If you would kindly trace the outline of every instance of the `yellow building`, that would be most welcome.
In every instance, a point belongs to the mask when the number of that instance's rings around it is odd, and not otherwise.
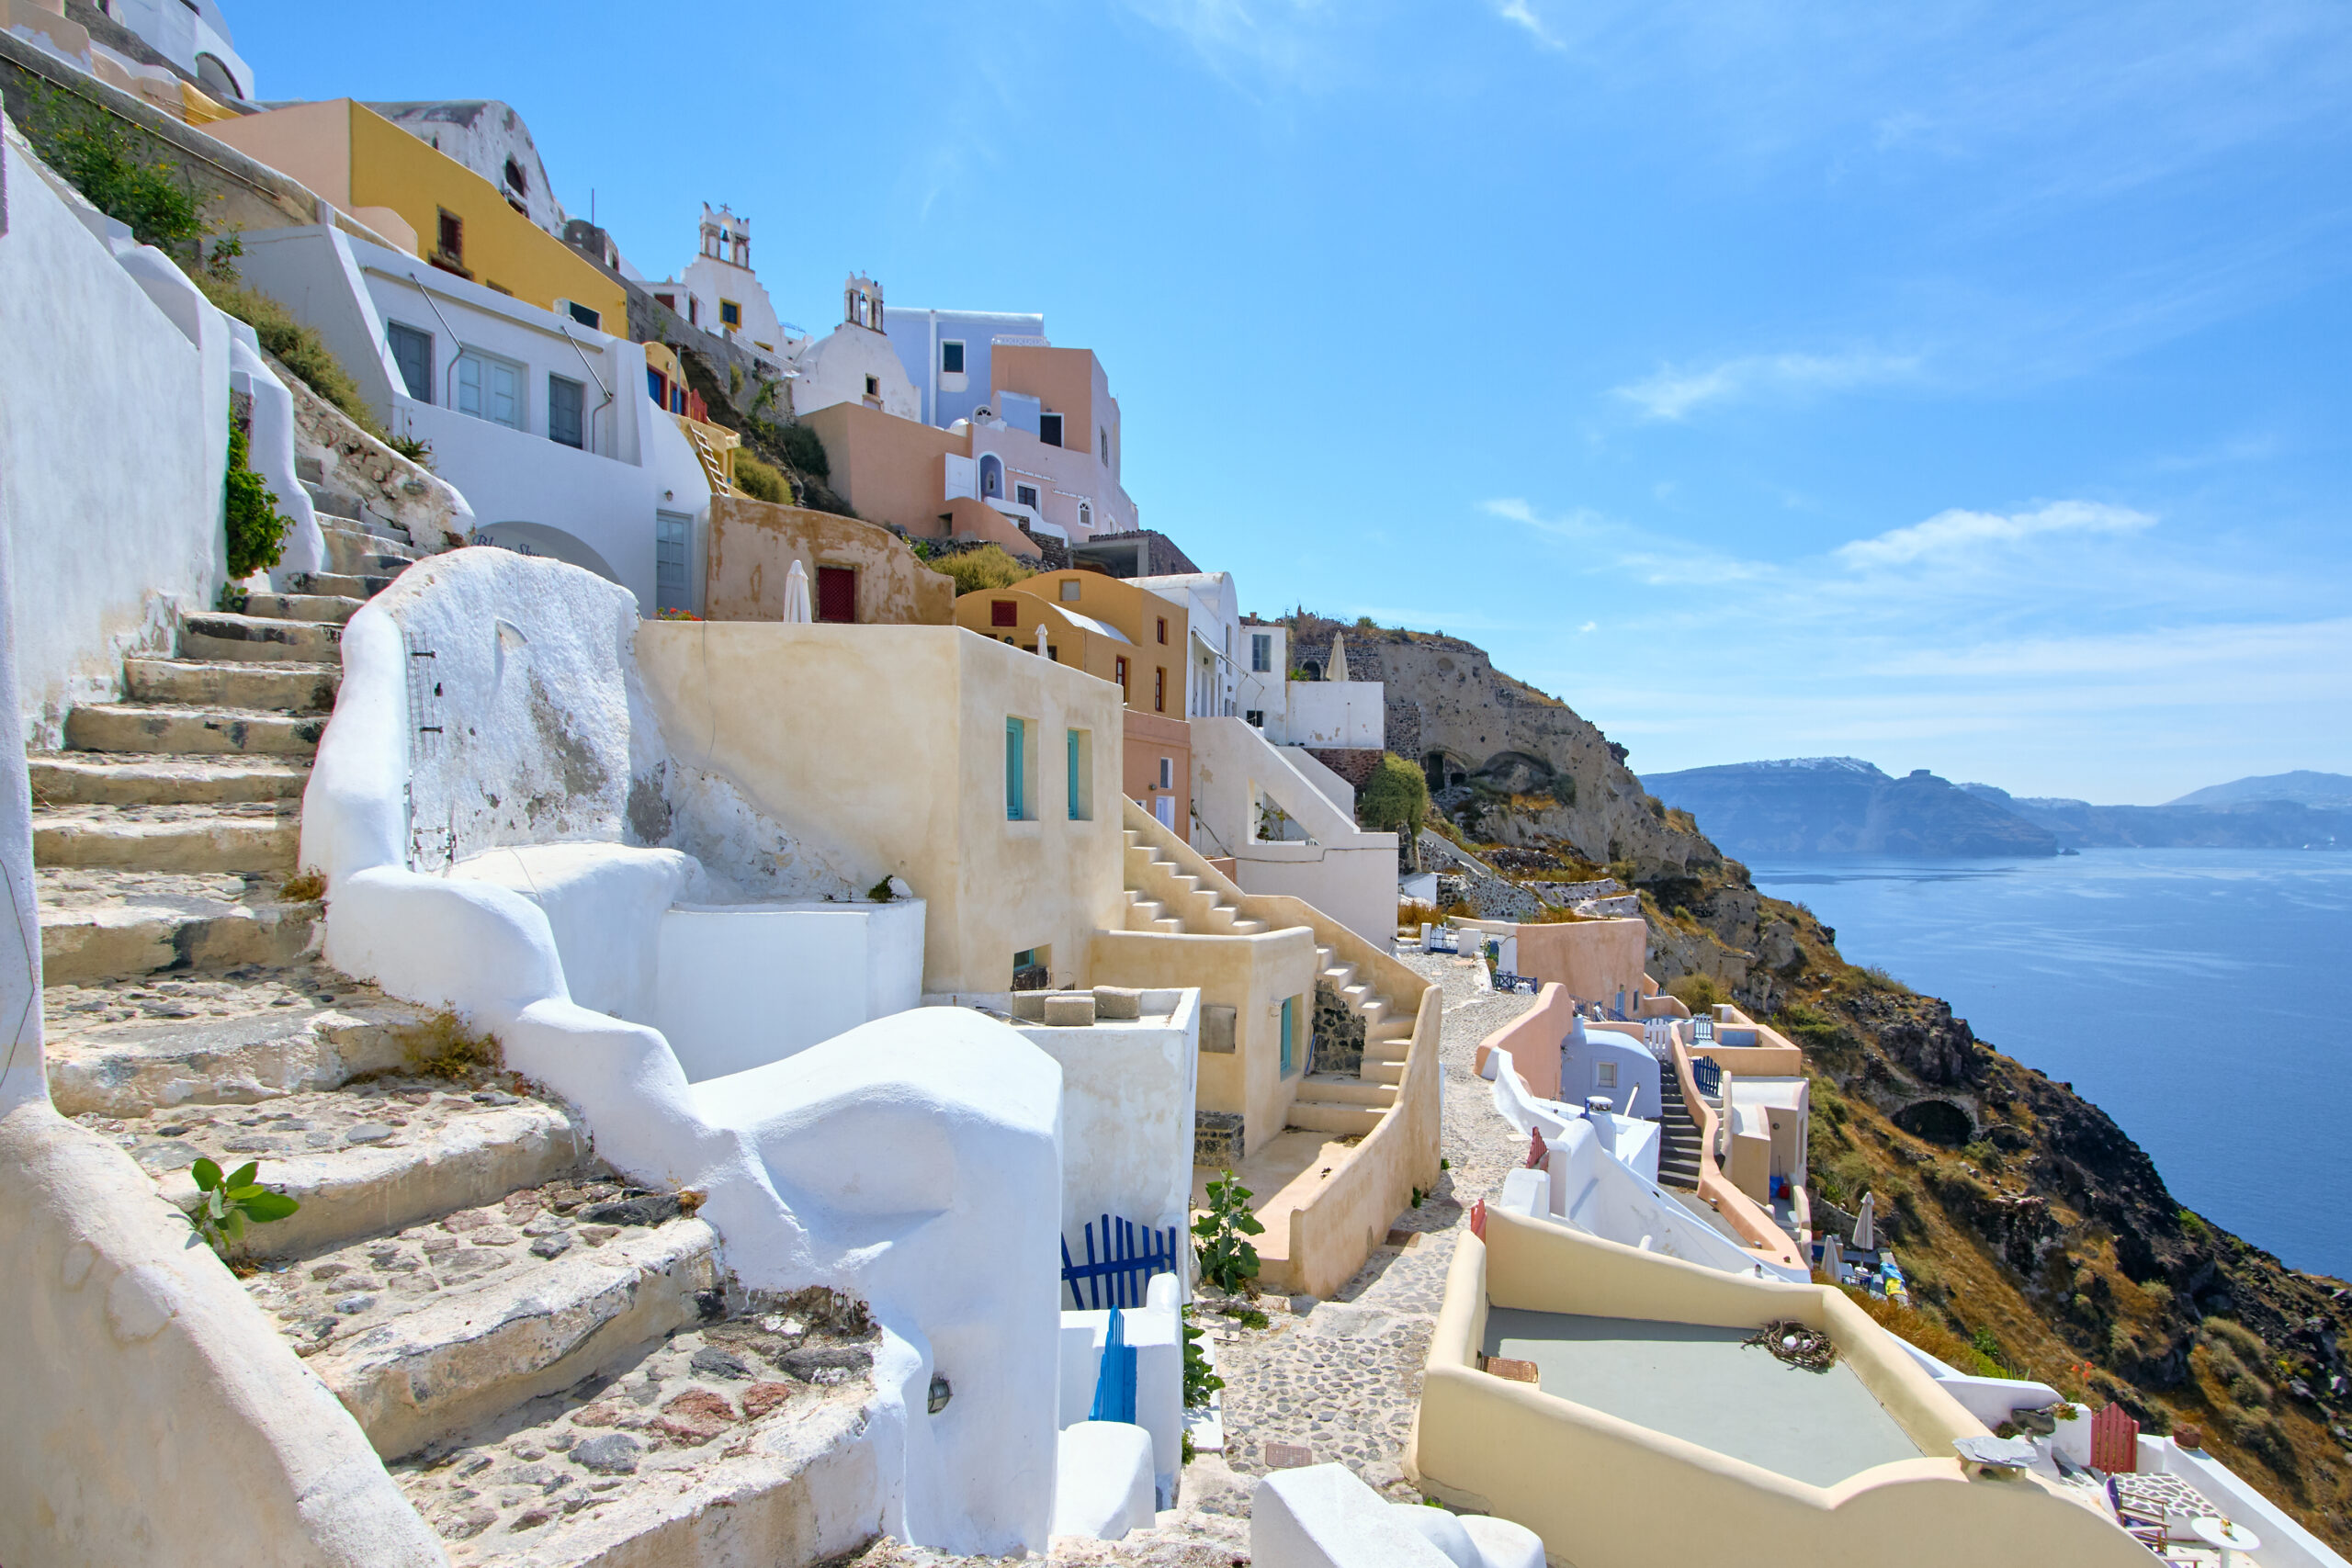
[[[578,321],[618,336],[627,336],[626,297],[620,286],[519,211],[491,183],[378,114],[349,99],[334,99],[220,121],[207,128],[215,138],[299,181],[319,196],[435,266],[539,307],[565,310]]]

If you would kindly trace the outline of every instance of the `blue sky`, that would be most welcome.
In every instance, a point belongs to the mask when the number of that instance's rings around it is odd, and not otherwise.
[[[1127,482],[1145,515],[1269,615],[1292,604],[1464,634],[1628,744],[1637,770],[1826,752],[2097,801],[2154,801],[2245,773],[2352,767],[2352,9],[2326,3],[1919,4],[1275,0],[537,7],[430,3],[340,11],[231,0],[230,20],[267,97],[503,97],[527,118],[566,206],[595,214],[649,275],[684,263],[704,198],[752,218],[758,266],[786,319],[827,329],[854,267],[905,305],[1043,310],[1054,340],[1097,350],[1125,410]]]

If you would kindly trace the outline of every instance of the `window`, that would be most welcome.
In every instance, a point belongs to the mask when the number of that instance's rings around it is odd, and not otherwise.
[[[852,567],[820,565],[816,570],[816,618],[819,622],[846,624],[854,622],[856,572]]]
[[[444,209],[438,209],[436,243],[438,257],[459,266],[463,265],[463,220]]]
[[[879,379],[877,375],[867,375],[865,378],[865,393],[866,397],[877,397],[879,393]]]
[[[1015,503],[1035,511],[1039,507],[1039,492],[1035,486],[1023,484],[1016,486]]]
[[[990,606],[990,625],[994,627],[1018,627],[1018,607],[1016,602],[1010,600],[993,600]]]
[[[1597,1089],[1615,1089],[1618,1086],[1618,1064],[1611,1061],[1604,1061],[1594,1064],[1594,1083]]]
[[[1166,696],[1166,670],[1164,666],[1155,668],[1155,680],[1154,710],[1165,713]]]
[[[1129,685],[1128,660],[1124,657],[1116,657],[1114,660],[1114,678],[1123,694],[1123,703],[1130,699]]]
[[[1263,710],[1248,710],[1245,716],[1246,722],[1254,728],[1262,729],[1264,726],[1264,715]]]
[[[1005,754],[1006,773],[1005,780],[1007,818],[1010,821],[1026,820],[1030,815],[1027,807],[1027,723],[1017,717],[1008,717],[1006,724]]]
[[[688,398],[689,394],[688,389],[684,384],[673,384],[670,389],[670,412],[679,414],[686,414],[689,411]]]
[[[1098,432],[1101,461],[1106,467],[1110,461],[1107,427],[1100,427]]]
[[[1164,617],[1157,617],[1157,642],[1161,645],[1165,645],[1169,642],[1168,630],[1168,620]]]
[[[687,312],[690,324],[699,324],[699,299],[689,294],[687,304]]]
[[[686,514],[665,511],[656,511],[657,581],[657,610],[675,610],[690,613],[695,610],[689,572],[692,518]]]
[[[1063,446],[1063,417],[1060,413],[1046,412],[1040,415],[1039,437],[1044,444],[1057,447]]]
[[[1067,731],[1067,759],[1068,818],[1071,820],[1087,820],[1091,818],[1091,794],[1092,788],[1091,736],[1084,730],[1073,728]]]
[[[740,329],[741,325],[741,308],[739,302],[723,299],[719,301],[719,311],[722,327],[729,329]]]
[[[676,310],[675,295],[669,293],[658,293],[654,295],[655,301],[663,308],[673,311]]]
[[[646,373],[649,396],[657,405],[666,409],[668,401],[667,390],[668,387],[667,378],[660,371],[649,367]]]
[[[456,407],[464,413],[517,430],[525,427],[525,413],[521,367],[468,349],[456,361]]]
[[[601,312],[592,308],[574,301],[565,301],[566,309],[574,321],[593,329],[601,330]]]
[[[1058,584],[1060,601],[1067,603],[1078,603],[1081,596],[1081,583],[1074,579],[1066,579]]]
[[[1079,523],[1081,529],[1091,532],[1092,525],[1091,503],[1081,502],[1079,509]]]
[[[507,187],[515,193],[528,195],[528,186],[523,170],[515,159],[509,157],[504,162],[503,172]]]
[[[942,342],[940,369],[943,374],[960,375],[965,373],[965,343],[960,340],[947,340]]]
[[[577,449],[584,447],[583,426],[584,389],[581,382],[551,374],[548,378],[548,433],[550,440]]]
[[[1251,671],[1256,672],[1270,672],[1272,666],[1272,638],[1271,634],[1253,634],[1251,639]]]
[[[387,322],[388,344],[401,375],[408,395],[419,402],[433,403],[433,334],[398,322]]]
[[[1166,756],[1159,758],[1158,786],[1160,790],[1170,790],[1173,788],[1173,758]]]
[[[1295,1017],[1295,998],[1286,998],[1282,1001],[1280,1011],[1280,1074],[1284,1077],[1293,1072],[1295,1055],[1293,1040]]]

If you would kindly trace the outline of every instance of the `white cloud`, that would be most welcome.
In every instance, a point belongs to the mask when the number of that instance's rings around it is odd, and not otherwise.
[[[1610,524],[1602,515],[1587,508],[1577,508],[1550,518],[1540,513],[1524,498],[1508,497],[1490,499],[1479,503],[1480,509],[1489,514],[1544,532],[1569,538],[1591,538],[1609,529]]]
[[[1647,419],[1679,421],[1695,409],[1713,402],[1783,394],[1802,395],[1909,379],[1919,371],[1919,356],[1858,352],[1840,355],[1786,354],[1734,358],[1705,368],[1687,370],[1668,367],[1641,380],[1614,389],[1614,395],[1637,406]]]
[[[1902,566],[1930,557],[1949,557],[1964,551],[2054,534],[2126,534],[2143,531],[2156,523],[2153,515],[2126,507],[2098,502],[2069,501],[2050,503],[2033,511],[2004,514],[1951,508],[1917,524],[1839,547],[1833,554],[1849,568],[1861,570]]]
[[[1554,35],[1526,0],[1504,0],[1497,10],[1500,17],[1524,29],[1545,48],[1557,50],[1565,47],[1561,40]]]

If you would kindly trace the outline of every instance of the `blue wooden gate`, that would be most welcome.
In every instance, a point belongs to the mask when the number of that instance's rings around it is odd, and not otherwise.
[[[1097,1257],[1096,1226],[1092,1222],[1083,1226],[1085,1262],[1073,1263],[1066,1239],[1062,1243],[1062,1276],[1071,1293],[1074,1310],[1100,1310],[1106,1306],[1131,1309],[1143,1307],[1148,1281],[1155,1274],[1178,1272],[1178,1231],[1174,1225],[1157,1231],[1106,1215],[1101,1217],[1102,1255]]]

